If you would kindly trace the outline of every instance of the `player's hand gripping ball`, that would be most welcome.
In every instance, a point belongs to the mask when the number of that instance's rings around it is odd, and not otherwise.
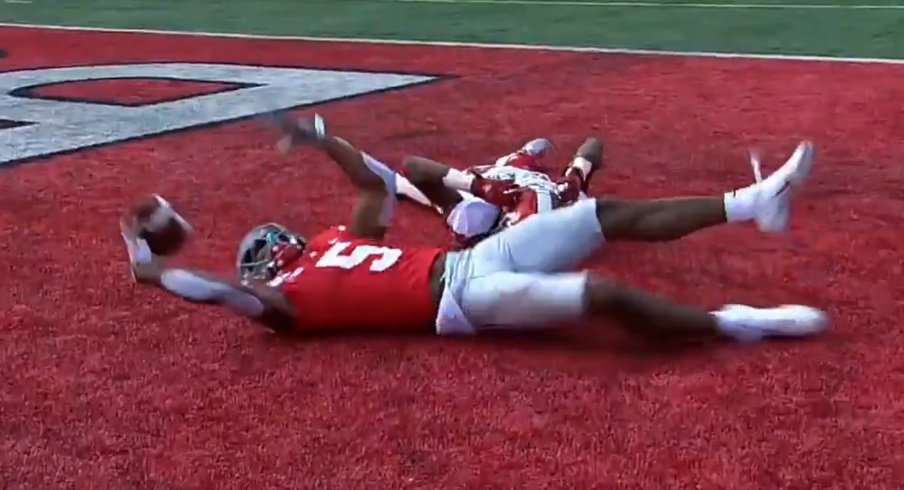
[[[133,212],[137,234],[146,241],[152,252],[156,255],[165,256],[174,254],[183,246],[192,230],[190,224],[174,209],[170,203],[158,195],[154,194],[138,205]]]

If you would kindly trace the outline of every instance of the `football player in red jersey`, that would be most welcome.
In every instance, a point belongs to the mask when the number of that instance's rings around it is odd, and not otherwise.
[[[602,165],[603,154],[601,141],[591,137],[581,145],[572,161],[557,181],[552,180],[540,161],[554,149],[548,139],[538,138],[527,143],[519,150],[498,159],[492,164],[473,166],[465,171],[422,157],[407,157],[404,162],[404,173],[396,176],[397,193],[415,202],[436,209],[444,218],[452,236],[452,243],[459,248],[471,246],[486,237],[535,214],[548,212],[585,198],[591,177]]]
[[[488,329],[529,329],[547,327],[578,318],[610,318],[630,327],[662,332],[723,336],[744,342],[774,336],[804,336],[821,332],[827,325],[826,315],[818,309],[797,305],[762,308],[733,304],[711,312],[623,286],[589,272],[565,272],[597,250],[604,242],[617,240],[662,241],[677,239],[698,230],[730,222],[755,222],[763,232],[780,232],[787,228],[792,196],[807,177],[814,158],[812,144],[802,143],[783,166],[767,178],[739,190],[715,196],[635,201],[588,199],[520,222],[464,250],[450,251],[438,248],[401,246],[382,241],[390,222],[395,198],[394,171],[344,141],[327,133],[321,117],[286,122],[280,146],[285,150],[300,142],[314,145],[332,158],[359,192],[347,226],[335,228],[309,239],[273,223],[256,227],[240,243],[238,254],[238,278],[232,281],[189,269],[168,267],[162,257],[155,257],[127,218],[122,227],[134,278],[194,302],[226,306],[273,329],[307,331],[363,328],[390,331],[429,329],[439,334],[472,334]]]

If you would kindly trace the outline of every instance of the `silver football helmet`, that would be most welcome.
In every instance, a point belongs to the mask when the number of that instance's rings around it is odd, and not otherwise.
[[[304,237],[277,223],[268,223],[254,227],[244,236],[239,245],[237,255],[237,272],[242,282],[261,281],[268,281],[274,278],[279,271],[279,262],[277,255],[283,255],[287,252],[296,257],[302,254],[306,244]]]

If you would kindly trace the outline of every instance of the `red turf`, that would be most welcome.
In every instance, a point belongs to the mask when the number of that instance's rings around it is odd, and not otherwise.
[[[35,96],[55,99],[83,101],[87,100],[92,102],[136,106],[174,100],[191,96],[203,95],[233,88],[230,84],[185,80],[155,79],[135,78],[131,79],[109,79],[62,83],[42,86],[30,91]]]
[[[0,172],[3,281],[0,377],[0,482],[7,488],[896,488],[904,478],[904,402],[904,343],[898,321],[904,313],[899,221],[904,212],[902,66],[621,56],[62,32],[0,28],[0,46],[12,47],[3,69],[66,64],[175,59],[433,72],[460,76],[440,83],[318,107],[337,130],[390,163],[410,151],[465,164],[497,156],[534,136],[547,136],[568,153],[589,133],[606,137],[609,168],[598,176],[595,191],[636,197],[718,192],[750,181],[744,149],[757,143],[774,164],[802,137],[814,138],[822,152],[810,189],[797,206],[792,235],[766,238],[747,228],[714,230],[675,244],[612,247],[594,266],[625,281],[710,307],[728,300],[756,303],[805,302],[828,308],[835,330],[819,341],[664,352],[635,344],[604,327],[536,337],[451,341],[432,338],[346,337],[302,341],[273,338],[246,322],[130,285],[116,223],[125,205],[148,191],[161,192],[192,217],[198,234],[187,258],[200,266],[229,270],[236,240],[253,224],[272,219],[313,231],[346,217],[348,188],[335,168],[313,153],[289,161],[273,153],[267,131],[249,121],[66,155]],[[444,231],[435,216],[400,210],[394,235],[423,242],[441,241]],[[228,164],[230,171],[212,172],[212,163]]]

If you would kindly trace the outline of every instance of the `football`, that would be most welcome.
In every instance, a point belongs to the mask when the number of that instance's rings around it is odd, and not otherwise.
[[[185,244],[192,229],[190,225],[173,207],[169,202],[160,196],[155,194],[136,206],[133,214],[136,220],[138,229],[138,235],[146,241],[152,252],[156,255],[164,256],[174,254]]]

